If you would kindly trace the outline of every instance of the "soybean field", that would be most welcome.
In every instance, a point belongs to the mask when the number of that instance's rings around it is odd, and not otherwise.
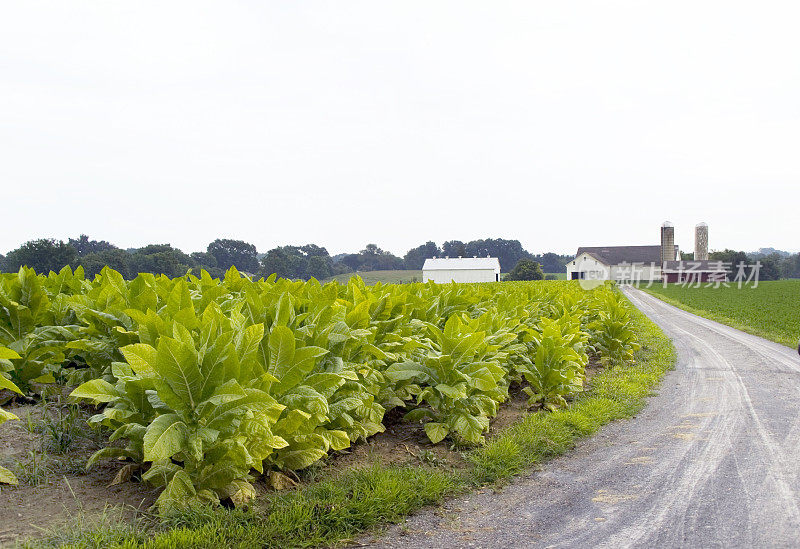
[[[643,289],[664,300],[685,310],[791,347],[796,347],[800,336],[800,280],[761,281],[756,285],[744,285],[740,288],[734,284],[717,288],[704,284],[699,287],[692,285],[671,284],[666,286],[658,285]]]

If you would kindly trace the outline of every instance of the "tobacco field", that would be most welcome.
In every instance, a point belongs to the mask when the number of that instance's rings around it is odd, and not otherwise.
[[[100,460],[125,460],[120,479],[134,477],[163,488],[156,503],[161,514],[207,503],[241,505],[256,495],[252,483],[258,476],[279,484],[283,472],[301,470],[383,430],[385,413],[398,408],[406,422],[421,422],[431,443],[480,444],[499,405],[508,398],[511,383],[522,384],[532,408],[557,409],[583,390],[586,367],[591,356],[604,363],[629,362],[638,348],[624,300],[610,284],[586,292],[575,282],[367,285],[357,277],[346,285],[270,278],[253,282],[232,268],[222,280],[189,274],[178,278],[141,274],[129,282],[108,267],[92,280],[69,268],[44,276],[23,267],[19,272],[0,275],[0,404],[25,395],[34,398],[44,385],[68,388],[72,400],[96,411],[89,424],[106,435],[108,444],[90,458],[87,468]],[[0,483],[17,483],[11,471],[0,468]],[[0,423],[17,418],[9,411],[0,411]]]

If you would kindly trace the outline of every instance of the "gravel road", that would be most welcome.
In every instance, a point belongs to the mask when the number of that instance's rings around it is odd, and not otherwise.
[[[705,547],[800,547],[800,359],[793,350],[682,311],[638,290],[626,289],[629,299],[672,337],[679,355],[676,370],[667,374],[658,394],[634,420],[612,423],[568,455],[547,463],[542,470],[520,477],[497,493],[488,490],[450,501],[440,509],[423,511],[375,539],[365,539],[361,542],[374,547]]]

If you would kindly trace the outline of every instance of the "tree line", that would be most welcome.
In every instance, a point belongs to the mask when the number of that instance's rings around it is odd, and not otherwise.
[[[709,252],[709,261],[721,261],[727,265],[729,277],[732,281],[737,274],[739,264],[743,263],[746,267],[748,275],[752,266],[759,262],[759,280],[773,280],[793,278],[800,278],[800,253],[790,254],[786,252],[757,253],[749,253],[728,249],[718,251]],[[681,252],[681,259],[688,261],[693,259],[694,254]]]
[[[254,245],[240,240],[217,239],[208,244],[205,251],[186,253],[168,244],[150,244],[140,248],[122,249],[107,241],[90,239],[86,234],[66,241],[51,239],[30,240],[4,256],[0,255],[0,271],[13,272],[23,265],[34,268],[38,272],[58,271],[66,265],[74,267],[82,266],[87,276],[92,277],[107,265],[131,279],[141,272],[164,274],[171,277],[181,276],[191,269],[195,272],[205,269],[214,277],[220,277],[232,266],[250,275],[266,277],[275,272],[280,277],[299,279],[315,278],[321,280],[343,273],[379,270],[420,270],[426,259],[436,257],[498,257],[503,272],[511,272],[521,259],[538,263],[543,273],[561,273],[570,257],[553,253],[534,255],[525,250],[518,240],[494,239],[477,240],[466,242],[455,240],[445,242],[440,246],[431,241],[410,250],[400,258],[370,242],[359,252],[331,256],[326,248],[314,244],[278,246],[260,255]]]

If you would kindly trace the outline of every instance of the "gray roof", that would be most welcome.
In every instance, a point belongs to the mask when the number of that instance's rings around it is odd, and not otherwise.
[[[425,260],[423,267],[423,271],[436,270],[493,270],[500,273],[500,266],[498,258],[494,257],[465,257],[463,258],[430,258]]]
[[[615,265],[623,263],[643,263],[647,264],[652,263],[661,264],[661,245],[649,245],[647,246],[619,246],[597,247],[579,247],[576,256],[586,253],[597,259],[607,265]]]
[[[726,267],[720,264],[723,262],[716,260],[700,260],[696,261],[692,260],[686,260],[684,261],[669,261],[664,263],[663,270],[666,271],[673,271],[696,272],[703,271],[718,272],[727,271]]]

